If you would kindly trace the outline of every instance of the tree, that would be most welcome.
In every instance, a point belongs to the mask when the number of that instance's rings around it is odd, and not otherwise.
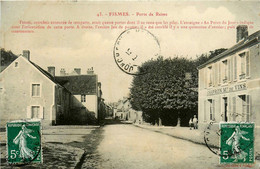
[[[197,67],[203,64],[211,59],[216,56],[222,53],[228,49],[222,48],[219,49],[217,49],[209,52],[209,54],[202,54],[195,60],[195,64]]]
[[[0,66],[0,72],[1,72],[10,64],[15,60],[18,56],[17,56],[10,51],[7,51],[3,48],[1,48],[1,53],[0,58],[1,56],[0,61],[1,61]]]
[[[139,110],[143,111],[143,117],[145,121],[153,123],[158,123],[160,117],[162,120],[162,125],[177,125],[177,119],[181,117],[181,125],[188,125],[188,120],[196,114],[197,116],[198,94],[196,90],[195,90],[198,86],[198,72],[197,67],[205,62],[227,50],[223,48],[208,52],[209,54],[203,54],[199,56],[196,60],[189,60],[182,58],[165,59],[162,57],[160,57],[156,60],[151,60],[146,62],[141,66],[139,70],[141,75],[135,76],[132,82],[132,86],[130,90],[131,102],[132,106],[135,110]],[[191,73],[191,79],[184,78],[187,72]]]
[[[139,70],[142,75],[135,76],[133,80],[132,85],[130,92],[131,99],[131,103],[134,109],[143,111],[143,116],[146,121],[153,123],[158,123],[159,119],[162,119],[162,125],[176,125],[178,117],[180,117],[182,121],[181,125],[187,124],[190,117],[197,112],[197,92],[192,89],[197,88],[197,76],[196,67],[193,61],[183,58],[163,59],[163,57],[160,57],[156,60],[152,60],[148,61],[141,66]],[[188,72],[192,74],[191,79],[187,80],[184,75]]]

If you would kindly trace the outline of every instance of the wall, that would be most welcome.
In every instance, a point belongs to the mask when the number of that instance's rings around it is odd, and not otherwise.
[[[55,88],[55,103],[57,112],[56,115],[56,123],[59,124],[67,124],[66,121],[66,120],[70,118],[69,111],[70,113],[70,100],[71,94],[63,87],[59,85],[56,85]]]
[[[95,117],[97,118],[97,96],[95,95],[86,95],[86,102],[81,102],[81,95],[72,95],[74,96],[73,99],[73,107],[81,107],[83,106],[87,108],[87,110],[95,113]]]
[[[1,73],[0,79],[1,85],[3,88],[1,92],[0,98],[1,122],[1,127],[5,126],[7,121],[20,119],[24,119],[28,118],[27,116],[27,112],[30,111],[29,106],[34,105],[38,105],[42,107],[43,113],[43,122],[42,120],[43,125],[51,125],[53,120],[55,120],[52,115],[53,108],[54,102],[54,86],[55,84],[51,81],[25,59],[25,58],[20,57],[15,60],[12,64]],[[33,98],[31,95],[31,87],[32,83],[41,83],[41,96]],[[15,62],[18,62],[18,67],[14,67]]]

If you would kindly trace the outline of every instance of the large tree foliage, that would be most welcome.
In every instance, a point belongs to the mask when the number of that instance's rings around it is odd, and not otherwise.
[[[193,89],[197,87],[197,76],[196,67],[193,61],[188,60],[183,58],[164,59],[160,57],[156,60],[151,60],[143,64],[140,69],[140,72],[145,74],[134,77],[132,84],[131,93],[131,103],[134,109],[141,110],[143,111],[143,115],[146,121],[154,123],[161,117],[163,125],[176,125],[177,121],[177,117],[182,118],[182,123],[187,123],[187,119],[197,112],[197,92]],[[191,73],[191,79],[186,79],[185,76],[186,73]]]
[[[228,49],[222,48],[219,49],[217,49],[213,51],[209,51],[209,54],[202,54],[199,56],[198,57],[195,61],[196,66],[198,66],[206,62],[216,56],[222,53]]]
[[[175,58],[163,59],[163,57],[160,57],[156,60],[152,60],[148,61],[141,66],[139,71],[141,75],[135,76],[133,80],[132,85],[130,92],[131,98],[131,104],[134,109],[143,111],[143,116],[145,121],[153,123],[158,123],[158,119],[161,118],[163,125],[177,125],[177,119],[180,118],[181,120],[181,125],[187,125],[189,120],[193,115],[197,114],[198,98],[198,94],[196,90],[198,87],[198,72],[197,67],[223,52],[228,49],[221,48],[209,52],[209,54],[203,54],[199,56],[196,60],[188,60],[184,58]],[[186,73],[191,73],[191,79],[184,78]]]
[[[0,72],[4,70],[8,65],[12,63],[12,61],[13,61],[19,56],[16,56],[16,55],[11,52],[13,51],[7,51],[3,48],[1,48],[0,61],[1,61],[0,66]]]

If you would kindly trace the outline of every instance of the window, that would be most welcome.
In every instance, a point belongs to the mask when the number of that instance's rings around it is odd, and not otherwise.
[[[211,87],[213,84],[213,79],[212,70],[212,66],[208,67],[208,87]]]
[[[250,96],[248,95],[241,95],[239,96],[240,100],[240,107],[239,109],[240,111],[238,115],[241,115],[241,121],[244,121],[249,122],[250,120]]]
[[[40,97],[40,84],[32,84],[32,97]]]
[[[222,60],[223,66],[223,78],[222,76],[223,83],[226,83],[228,79],[228,60],[224,60],[223,62]]]
[[[86,102],[86,95],[81,95],[81,102]]]
[[[233,111],[232,109],[233,113],[232,111],[233,121],[236,121],[237,114],[236,111],[236,97],[233,97],[232,99]]]
[[[209,104],[209,108],[210,116],[210,120],[215,121],[215,114],[214,109],[215,105],[215,101],[211,99],[208,100]]]
[[[15,67],[18,67],[18,62],[15,62]]]
[[[245,66],[246,68],[245,61],[245,52],[241,54],[239,54],[240,58],[239,56],[240,62],[240,71],[239,78],[240,80],[245,78],[245,69],[246,71]]]
[[[32,106],[31,109],[31,118],[41,118],[40,111],[40,106]]]
[[[234,70],[233,74],[234,76],[233,77],[234,81],[237,80],[237,57],[235,54],[234,58],[233,63],[234,61],[234,66],[233,64],[234,67],[234,69],[233,72]]]

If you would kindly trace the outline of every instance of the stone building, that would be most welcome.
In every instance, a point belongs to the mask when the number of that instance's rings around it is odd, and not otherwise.
[[[71,95],[69,91],[59,83],[55,79],[52,75],[30,60],[30,51],[23,51],[23,56],[19,57],[10,64],[5,70],[1,72],[0,77],[0,105],[1,127],[5,126],[7,121],[23,119],[41,119],[44,126],[45,125],[50,125],[57,124],[69,116],[70,100]],[[50,66],[49,71],[53,70]]]
[[[260,30],[248,36],[248,31],[247,26],[241,25],[237,27],[237,43],[226,51],[211,59],[198,67],[199,71],[199,103],[198,112],[199,128],[203,128],[212,121],[216,126],[220,121],[232,122],[230,121],[243,122],[255,122],[256,128],[260,128],[260,53],[260,47],[259,46]]]
[[[102,94],[101,85],[96,74],[94,74],[93,68],[88,69],[87,74],[81,74],[81,68],[75,68],[71,74],[67,74],[64,69],[60,70],[63,76],[55,76],[55,66],[48,66],[48,72],[30,60],[30,51],[24,49],[23,55],[14,60],[8,67],[1,72],[0,77],[0,107],[1,127],[5,126],[7,121],[26,119],[41,119],[43,126],[62,124],[93,124],[97,121]]]

